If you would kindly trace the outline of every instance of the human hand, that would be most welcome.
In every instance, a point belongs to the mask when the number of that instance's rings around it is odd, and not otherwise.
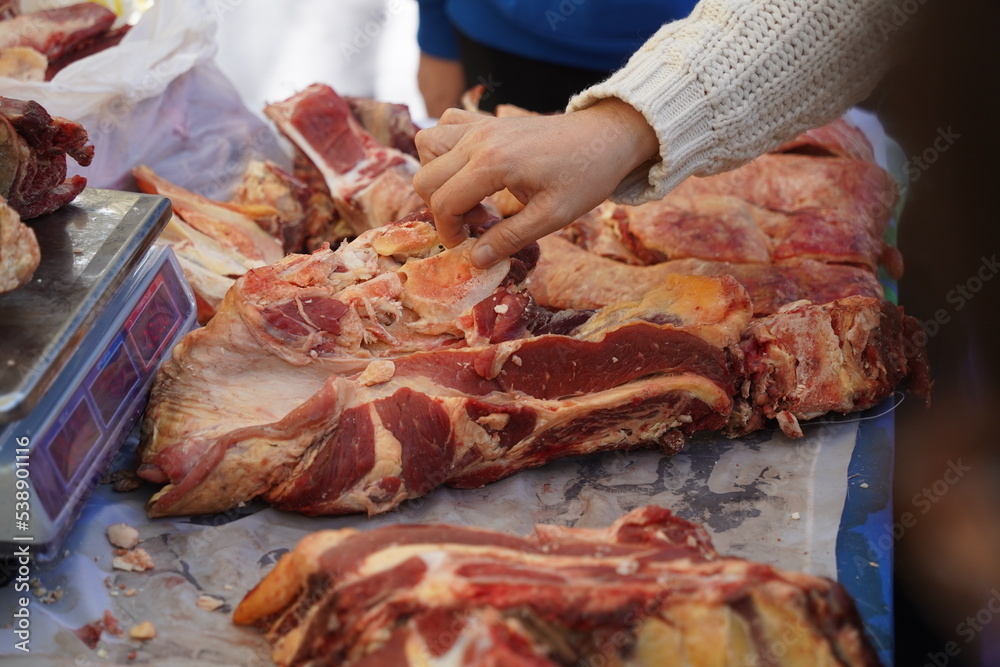
[[[617,98],[607,98],[583,110],[558,115],[514,118],[495,118],[456,109],[445,111],[437,127],[421,130],[416,136],[416,145],[423,165],[414,177],[414,187],[432,210],[440,239],[448,248],[459,244],[467,235],[464,216],[488,196],[506,188],[526,207],[485,232],[477,242],[471,255],[476,266],[486,267],[570,223],[605,200],[630,172],[659,153],[656,134],[637,110]]]
[[[424,100],[428,116],[432,118],[440,118],[447,109],[458,106],[465,87],[464,71],[461,62],[439,58],[420,52],[417,76],[418,88]]]

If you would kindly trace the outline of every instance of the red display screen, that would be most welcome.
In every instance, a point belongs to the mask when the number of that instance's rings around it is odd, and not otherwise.
[[[89,405],[86,400],[81,400],[52,440],[50,442],[48,449],[51,457],[64,480],[68,483],[76,473],[82,463],[86,461],[101,432]]]

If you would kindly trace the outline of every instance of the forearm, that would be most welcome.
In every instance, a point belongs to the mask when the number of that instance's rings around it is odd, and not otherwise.
[[[890,46],[879,26],[893,6],[886,0],[701,0],[688,19],[665,25],[634,55],[623,69],[572,99],[568,110],[583,109],[606,97],[619,97],[643,114],[658,136],[661,160],[650,168],[633,171],[614,192],[616,200],[637,203],[661,197],[689,175],[707,175],[739,166],[806,129],[830,121],[871,92],[890,60]]]

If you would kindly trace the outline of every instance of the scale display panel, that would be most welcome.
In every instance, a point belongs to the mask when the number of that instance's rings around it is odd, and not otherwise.
[[[72,205],[31,222],[42,247],[42,264],[28,287],[0,297],[0,542],[9,553],[18,542],[33,541],[33,553],[42,557],[51,556],[142,412],[155,371],[177,341],[195,325],[197,305],[170,248],[150,245],[170,216],[170,202],[159,196],[87,189]],[[29,479],[30,521],[16,521],[15,479],[20,476]],[[26,464],[15,456],[25,451],[29,451]],[[18,472],[17,460],[29,473]]]

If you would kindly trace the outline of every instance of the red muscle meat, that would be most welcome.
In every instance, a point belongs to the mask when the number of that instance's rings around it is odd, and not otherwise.
[[[731,278],[676,278],[639,301],[593,311],[553,314],[537,307],[519,285],[538,256],[531,248],[486,270],[475,269],[468,258],[471,242],[443,251],[427,218],[417,216],[369,232],[336,251],[325,249],[253,270],[237,282],[208,326],[186,337],[160,372],[147,412],[142,476],[169,485],[150,502],[153,515],[218,511],[260,495],[276,506],[308,513],[381,512],[443,484],[477,486],[557,457],[605,449],[658,445],[675,450],[686,433],[726,426],[737,384],[732,358],[751,311],[745,291]]]
[[[794,153],[821,156],[847,157],[874,163],[875,159],[872,146],[862,132],[842,119],[838,119],[826,125],[806,131],[794,139],[778,147],[773,153]]]
[[[355,234],[394,221],[423,206],[412,187],[412,177],[419,164],[411,155],[381,144],[360,125],[347,102],[327,85],[314,84],[286,100],[269,105],[264,111],[283,134],[302,152],[321,175],[339,213]]]
[[[90,165],[95,148],[88,144],[87,132],[80,124],[62,118],[50,116],[37,102],[0,97],[0,193],[23,219],[29,219],[55,210],[74,199],[86,187],[86,179],[80,175],[67,179],[66,155],[70,156],[82,166]]]
[[[857,609],[840,585],[828,579],[783,571],[767,565],[718,555],[704,530],[653,505],[630,512],[605,530],[539,525],[527,539],[474,528],[440,525],[397,525],[366,531],[323,531],[304,538],[244,599],[234,612],[234,623],[259,627],[274,645],[273,660],[280,665],[527,665],[626,664],[641,667],[677,664],[693,666],[770,664],[808,667],[825,663],[857,667],[881,664],[863,630]],[[789,628],[795,628],[795,642],[787,641]]]
[[[675,452],[687,434],[705,430],[746,432],[773,418],[791,435],[799,435],[796,419],[866,407],[887,396],[921,364],[900,354],[902,314],[875,298],[848,299],[823,307],[798,302],[749,328],[752,307],[746,292],[731,276],[704,277],[669,274],[637,301],[619,300],[598,310],[544,311],[521,286],[538,257],[535,246],[482,271],[468,259],[472,240],[447,251],[439,245],[429,214],[422,213],[366,233],[335,251],[327,248],[252,270],[237,281],[208,325],[184,338],[157,376],[147,413],[140,475],[168,485],[151,499],[149,512],[158,515],[220,511],[259,496],[278,507],[309,514],[384,511],[444,484],[470,489],[561,456],[654,445]],[[823,388],[778,382],[812,354],[837,369],[829,378],[816,376]],[[781,357],[776,332],[794,328],[802,317],[838,324],[793,342],[798,348]],[[839,357],[822,357],[828,347],[846,348]]]

